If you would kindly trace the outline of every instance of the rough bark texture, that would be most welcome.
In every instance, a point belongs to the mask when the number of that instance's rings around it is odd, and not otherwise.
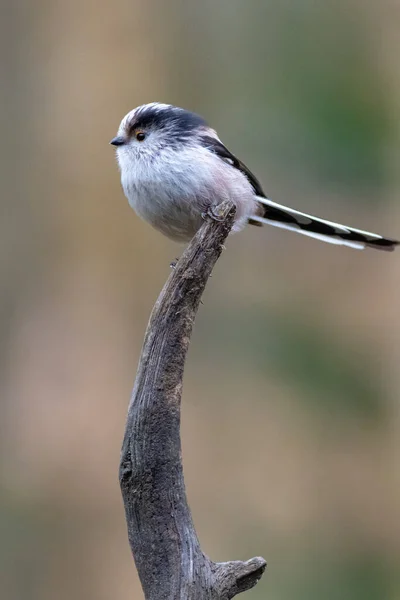
[[[144,592],[146,600],[227,600],[255,585],[261,577],[266,567],[265,559],[257,557],[245,562],[213,563],[201,550],[186,498],[181,458],[180,423],[180,407],[184,364],[195,317],[206,282],[222,250],[222,245],[232,226],[235,210],[232,204],[223,202],[213,213],[221,219],[207,219],[186,250],[165,285],[152,312],[146,333],[136,379],[129,408],[120,464],[120,482],[127,520],[129,541]]]

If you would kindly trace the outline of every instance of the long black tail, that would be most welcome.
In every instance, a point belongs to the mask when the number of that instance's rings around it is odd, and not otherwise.
[[[256,196],[263,208],[262,216],[252,216],[249,222],[254,224],[263,223],[289,230],[333,244],[342,245],[357,249],[362,249],[369,247],[376,249],[388,251],[392,251],[400,242],[389,238],[385,238],[379,235],[369,232],[349,227],[336,223],[315,217],[276,203],[264,197]]]

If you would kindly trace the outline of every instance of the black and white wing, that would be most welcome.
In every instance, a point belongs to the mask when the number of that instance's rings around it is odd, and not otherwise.
[[[379,235],[366,231],[346,226],[307,214],[274,202],[267,198],[258,180],[245,164],[232,154],[219,139],[210,135],[203,135],[202,142],[207,148],[233,167],[241,171],[247,178],[251,184],[260,206],[259,214],[251,216],[249,223],[256,225],[267,224],[289,230],[330,243],[360,249],[368,247],[381,250],[392,251],[400,242],[389,238],[385,238]]]

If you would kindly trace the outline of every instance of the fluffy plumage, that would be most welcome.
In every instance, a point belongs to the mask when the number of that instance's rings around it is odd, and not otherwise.
[[[121,172],[121,182],[129,203],[137,214],[170,238],[180,241],[189,240],[201,225],[204,214],[210,206],[226,198],[232,199],[237,208],[234,231],[240,231],[248,222],[255,225],[269,224],[273,226],[294,231],[326,242],[362,249],[368,247],[383,250],[393,250],[399,242],[373,233],[345,226],[309,215],[269,200],[256,177],[239,159],[228,150],[202,117],[194,113],[171,105],[152,103],[137,108],[128,113],[121,122],[117,137],[110,142],[117,147],[117,156]]]

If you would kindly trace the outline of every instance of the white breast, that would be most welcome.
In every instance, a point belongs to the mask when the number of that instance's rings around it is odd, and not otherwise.
[[[197,147],[185,147],[184,151],[165,148],[154,157],[145,152],[132,154],[128,148],[120,147],[118,154],[122,185],[130,205],[140,217],[172,239],[184,241],[190,239],[201,225],[203,221],[202,214],[210,207],[229,197],[237,206],[235,230],[241,229],[247,221],[248,217],[254,214],[255,198],[251,185],[242,173],[224,162],[205,148]]]

